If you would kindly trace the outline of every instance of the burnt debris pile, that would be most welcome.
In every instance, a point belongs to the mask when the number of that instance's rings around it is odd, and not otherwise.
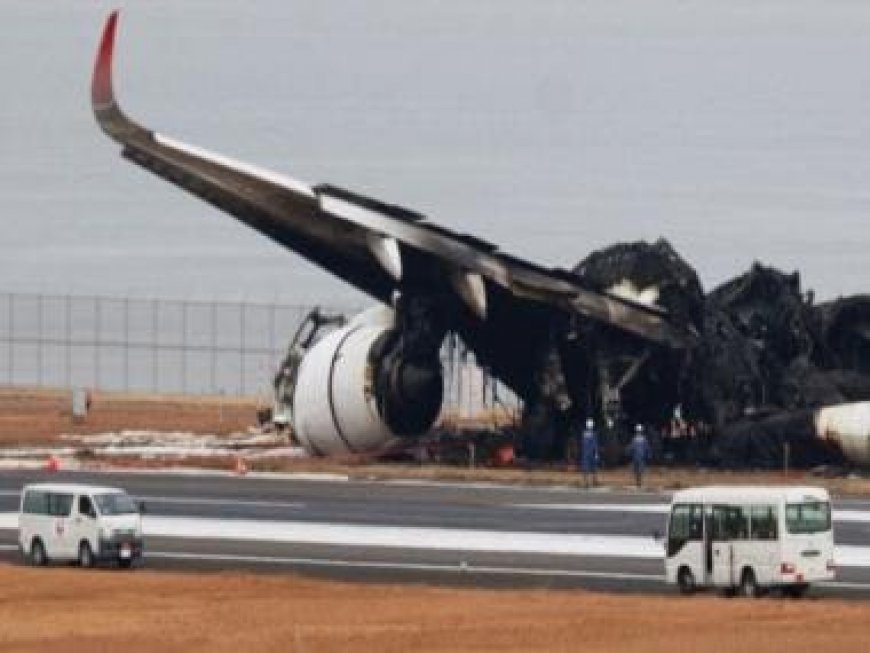
[[[757,263],[746,273],[705,294],[695,272],[664,239],[651,244],[643,242],[616,245],[593,253],[574,270],[592,287],[642,302],[651,301],[668,312],[671,319],[691,324],[700,335],[698,344],[677,358],[653,354],[622,392],[623,421],[648,421],[657,415],[663,438],[704,437],[705,446],[691,449],[726,466],[782,466],[785,452],[793,465],[810,465],[842,460],[842,453],[817,436],[814,420],[815,411],[821,407],[870,400],[870,295],[858,295],[816,305],[812,292],[803,290],[798,272],[788,274]],[[664,411],[674,416],[670,423],[661,423]]]

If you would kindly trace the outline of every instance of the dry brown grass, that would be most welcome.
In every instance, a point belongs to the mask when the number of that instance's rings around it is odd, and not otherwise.
[[[129,429],[141,429],[223,434],[244,430],[256,422],[257,399],[251,398],[164,396],[94,392],[92,396],[92,408],[86,419],[78,422],[72,418],[70,391],[61,390],[0,387],[0,446],[16,446],[57,442],[58,436],[64,433],[77,434],[101,433]]]
[[[230,573],[191,575],[172,573],[32,569],[0,565],[0,648],[4,651],[229,651],[335,652],[356,651],[589,651],[662,652],[715,650],[719,653],[866,651],[870,612],[865,605],[834,600],[745,600],[709,598],[614,596],[578,591],[504,591],[338,583],[283,575],[279,577]]]

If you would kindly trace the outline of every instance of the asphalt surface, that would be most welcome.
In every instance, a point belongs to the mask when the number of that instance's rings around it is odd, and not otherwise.
[[[663,494],[609,490],[584,491],[573,488],[535,488],[472,484],[446,484],[403,482],[362,482],[339,479],[269,478],[171,474],[5,471],[0,472],[0,514],[17,512],[20,488],[27,482],[72,482],[119,486],[146,503],[148,519],[166,518],[169,522],[208,521],[243,528],[251,522],[300,530],[307,526],[343,529],[350,534],[339,543],[246,539],[244,531],[228,528],[226,536],[147,537],[145,565],[155,569],[214,570],[242,569],[274,573],[297,571],[354,581],[398,581],[500,587],[571,587],[634,592],[675,592],[664,583],[662,559],[625,556],[620,554],[570,555],[556,553],[500,551],[451,549],[442,546],[354,544],[352,532],[371,528],[395,532],[401,542],[402,532],[473,532],[504,533],[506,539],[520,537],[605,536],[643,541],[664,530],[665,516],[659,509],[670,500]],[[814,587],[811,595],[870,599],[870,567],[840,567],[835,583]],[[870,521],[836,522],[837,545],[870,545]],[[14,528],[0,528],[0,559],[19,561]],[[870,511],[870,500],[836,500],[835,510]]]

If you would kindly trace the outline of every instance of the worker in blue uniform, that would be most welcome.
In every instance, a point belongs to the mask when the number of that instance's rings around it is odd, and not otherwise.
[[[633,468],[637,488],[643,487],[643,477],[645,473],[647,464],[650,458],[650,446],[641,424],[637,424],[635,428],[635,434],[629,446],[629,452]]]
[[[592,419],[587,419],[585,428],[581,436],[580,448],[580,465],[584,479],[584,483],[587,488],[597,485],[597,469],[600,458],[598,440],[597,434],[594,428],[594,423]]]

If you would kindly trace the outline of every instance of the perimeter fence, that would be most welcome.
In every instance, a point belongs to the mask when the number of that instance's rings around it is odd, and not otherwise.
[[[0,382],[12,386],[84,388],[107,391],[206,395],[271,396],[272,380],[285,355],[290,339],[313,306],[241,302],[121,298],[115,297],[0,293]],[[455,415],[470,415],[497,409],[511,410],[517,404],[514,396],[475,364],[474,357],[455,336],[446,339],[443,354],[445,377],[445,410]],[[353,316],[360,306],[321,306],[325,311]]]

